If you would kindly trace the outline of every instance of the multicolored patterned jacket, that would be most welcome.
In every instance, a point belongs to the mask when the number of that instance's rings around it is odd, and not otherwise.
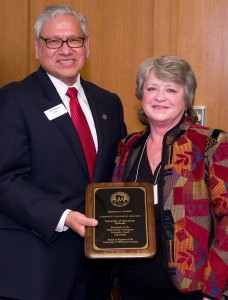
[[[207,297],[211,299],[223,299],[222,295],[228,296],[228,171],[228,134],[220,130],[210,128],[191,123],[187,117],[164,136],[162,155],[162,180],[163,184],[159,184],[159,201],[162,205],[163,234],[167,268],[171,279],[176,288],[184,293],[199,290]],[[123,139],[119,144],[113,181],[125,181],[144,142],[149,133],[149,129],[130,135]]]

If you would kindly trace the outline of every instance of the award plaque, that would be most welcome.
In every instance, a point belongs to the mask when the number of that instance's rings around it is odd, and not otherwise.
[[[95,227],[86,227],[85,238],[85,255],[89,258],[141,258],[154,257],[156,250],[155,225],[153,193],[153,185],[147,182],[121,182],[116,183],[108,182],[106,183],[92,183],[87,186],[86,193],[86,216],[97,219],[99,224]]]

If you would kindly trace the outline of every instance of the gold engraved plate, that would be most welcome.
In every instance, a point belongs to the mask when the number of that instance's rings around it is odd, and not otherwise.
[[[152,184],[144,182],[110,183],[92,183],[87,186],[86,193],[86,216],[98,219],[98,226],[94,227],[86,227],[85,240],[85,255],[89,258],[126,258],[153,257],[156,252],[155,223],[154,211],[153,190]]]

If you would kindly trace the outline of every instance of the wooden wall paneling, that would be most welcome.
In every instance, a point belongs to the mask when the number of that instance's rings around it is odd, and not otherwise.
[[[141,128],[136,116],[136,111],[139,107],[139,103],[134,96],[136,72],[139,64],[147,58],[154,55],[169,54],[178,54],[190,62],[196,75],[198,83],[195,105],[206,105],[206,124],[228,130],[226,119],[228,108],[227,96],[228,92],[228,87],[226,83],[228,70],[227,66],[228,60],[228,0],[222,0],[122,0],[77,0],[65,0],[66,4],[73,6],[87,16],[89,28],[91,47],[91,55],[82,73],[85,78],[119,94],[123,102],[129,132],[137,130]],[[37,69],[38,63],[34,57],[34,40],[33,27],[38,14],[48,5],[57,3],[53,0],[0,0],[1,45],[0,50],[1,57],[0,66],[1,70],[0,79],[0,86],[12,81],[20,79]]]
[[[28,71],[28,55],[29,51],[28,46],[29,42],[28,11],[28,0],[10,0],[6,1],[2,0],[0,2],[0,39],[1,43],[0,50],[0,87],[12,81],[18,80],[22,79]]]
[[[203,39],[204,43],[202,56],[203,66],[202,70],[197,69],[201,76],[199,86],[199,99],[205,99],[206,103],[206,114],[208,117],[208,124],[214,127],[221,128],[228,131],[228,123],[227,119],[228,111],[228,87],[227,83],[228,75],[228,1],[224,0],[212,0],[208,1],[204,0],[204,16]]]
[[[105,1],[100,1],[100,5],[98,6],[95,14],[89,7],[85,7],[84,11],[88,17],[90,34],[91,48],[91,55],[88,64],[89,74],[88,78],[98,84],[118,94],[122,100],[124,106],[125,118],[129,132],[139,130],[140,124],[137,118],[137,113],[139,106],[139,102],[135,97],[135,79],[138,66],[143,60],[149,56],[152,51],[152,34],[147,35],[148,31],[152,33],[153,20],[152,22],[153,1],[144,1],[143,3],[139,0],[107,0]]]
[[[154,16],[153,51],[154,55],[172,54],[181,56],[187,60],[191,65],[196,75],[198,86],[195,101],[195,105],[206,105],[206,125],[227,130],[228,126],[227,118],[228,108],[227,95],[228,97],[228,86],[226,83],[228,76],[228,5],[228,1],[224,0],[154,0]]]

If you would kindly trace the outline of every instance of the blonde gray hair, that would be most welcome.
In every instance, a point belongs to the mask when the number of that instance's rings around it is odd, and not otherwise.
[[[167,56],[153,57],[148,59],[142,63],[139,67],[136,79],[136,89],[135,94],[138,99],[141,100],[143,96],[143,87],[144,83],[148,78],[151,72],[153,72],[157,78],[167,81],[174,82],[184,87],[185,99],[185,103],[187,110],[187,114],[194,124],[198,120],[197,115],[193,109],[193,105],[197,84],[195,76],[190,65],[183,59],[177,56]],[[139,119],[143,124],[148,125],[147,117],[146,117],[141,110],[139,113]]]

